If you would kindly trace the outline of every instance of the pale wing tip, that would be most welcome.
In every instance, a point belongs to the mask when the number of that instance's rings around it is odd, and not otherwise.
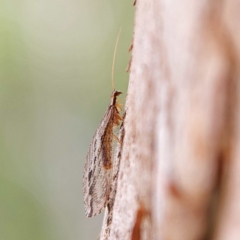
[[[104,205],[96,205],[96,204],[91,197],[89,199],[89,195],[86,195],[86,198],[84,200],[84,208],[86,217],[90,218],[91,217],[95,217],[93,216],[99,215],[106,206],[106,201]]]

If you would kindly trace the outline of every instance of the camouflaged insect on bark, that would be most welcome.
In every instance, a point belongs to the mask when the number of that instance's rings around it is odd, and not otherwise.
[[[111,102],[94,136],[89,148],[87,158],[84,169],[83,184],[84,203],[85,213],[87,217],[91,217],[97,215],[104,209],[108,202],[110,194],[112,178],[112,157],[113,139],[115,136],[113,132],[114,126],[119,125],[122,118],[119,113],[120,106],[117,102],[117,97],[122,93],[114,90],[111,96]]]

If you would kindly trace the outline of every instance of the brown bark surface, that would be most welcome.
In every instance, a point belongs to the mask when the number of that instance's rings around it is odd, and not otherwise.
[[[233,240],[240,239],[240,100],[239,78],[240,74],[239,62],[240,58],[240,1],[227,0],[219,1],[210,1],[188,0],[181,1],[165,0],[137,0],[136,5],[136,11],[131,70],[126,106],[126,117],[124,123],[125,134],[121,151],[121,155],[117,189],[108,235],[101,239],[135,240],[139,239],[184,240],[210,239],[219,240]],[[102,234],[106,226],[106,220],[103,225]]]

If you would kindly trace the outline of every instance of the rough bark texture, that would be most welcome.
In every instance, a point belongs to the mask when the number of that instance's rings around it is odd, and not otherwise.
[[[240,17],[240,1],[234,0],[211,1],[187,0],[180,1],[168,0],[138,0],[136,4],[136,10],[132,59],[128,92],[126,104],[125,135],[122,148],[117,190],[109,232],[103,239],[137,240],[135,239],[190,240],[200,239],[229,240],[240,239],[240,99],[240,64],[240,33],[239,29]],[[103,224],[103,231],[107,227]]]

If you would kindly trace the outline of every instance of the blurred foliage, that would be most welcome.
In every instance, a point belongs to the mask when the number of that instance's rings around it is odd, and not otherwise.
[[[75,0],[63,1],[51,0],[33,1],[1,0],[0,5],[0,240],[63,240],[96,239],[100,231],[102,216],[91,219],[87,219],[84,214],[82,192],[82,173],[88,147],[92,137],[110,101],[111,90],[111,70],[114,47],[120,25],[123,29],[120,39],[115,66],[115,88],[126,93],[128,81],[128,75],[125,71],[130,57],[128,50],[132,40],[133,17],[134,9],[130,0],[113,1],[91,1]]]

